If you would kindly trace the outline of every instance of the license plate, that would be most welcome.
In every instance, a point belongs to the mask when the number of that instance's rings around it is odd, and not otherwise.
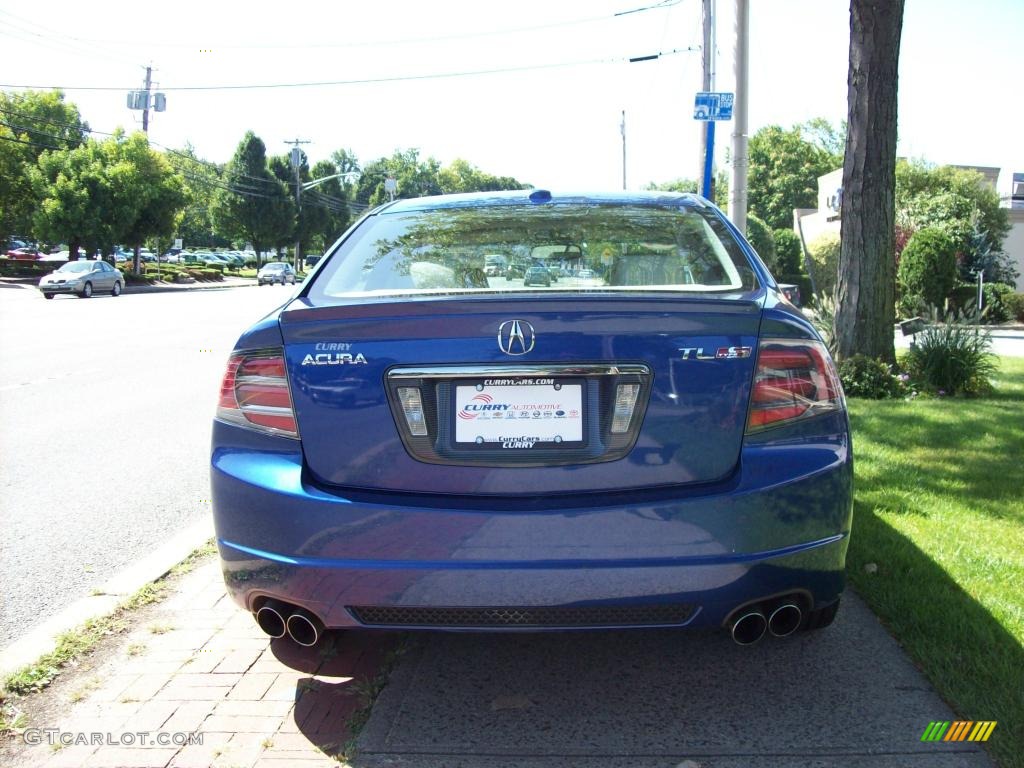
[[[584,381],[578,380],[509,377],[484,379],[480,381],[456,384],[454,400],[454,428],[455,444],[474,445],[490,449],[528,450],[540,447],[549,448],[556,446],[577,447],[584,443]]]

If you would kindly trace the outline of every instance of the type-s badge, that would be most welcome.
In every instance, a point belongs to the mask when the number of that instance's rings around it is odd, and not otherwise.
[[[731,346],[729,347],[720,347],[712,354],[706,354],[704,348],[679,348],[682,360],[709,360],[740,359],[749,357],[752,353],[752,348],[748,346]]]

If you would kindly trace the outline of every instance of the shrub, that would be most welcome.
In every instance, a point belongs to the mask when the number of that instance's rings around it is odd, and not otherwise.
[[[750,213],[747,217],[746,237],[771,272],[776,272],[776,245],[771,231],[763,220]]]
[[[892,373],[889,365],[882,361],[862,354],[857,354],[840,362],[838,370],[846,396],[861,397],[872,399],[884,399],[902,396],[904,389],[902,381]]]
[[[1012,293],[1004,297],[1004,303],[1010,313],[1012,318],[1019,322],[1024,322],[1024,293]]]
[[[779,273],[785,275],[799,275],[802,271],[802,250],[799,237],[796,233],[789,229],[776,229],[772,234],[774,239],[776,252],[776,266]]]
[[[981,322],[988,324],[998,324],[1008,322],[1015,319],[1015,313],[1011,305],[1014,294],[1014,287],[1003,283],[984,283],[983,288],[983,300]]]
[[[901,255],[898,271],[898,279],[904,296],[921,298],[930,306],[941,307],[955,287],[958,274],[954,242],[941,230],[934,227],[927,227],[915,233],[910,239]]]
[[[931,325],[916,336],[916,341],[905,357],[905,364],[914,385],[924,391],[947,395],[963,394],[970,395],[983,394],[992,388],[987,379],[997,371],[997,359],[991,352],[991,339],[988,333],[962,324]]]
[[[840,239],[838,235],[829,233],[821,236],[808,245],[808,249],[811,265],[812,275],[818,295],[832,296],[837,281],[840,249]]]

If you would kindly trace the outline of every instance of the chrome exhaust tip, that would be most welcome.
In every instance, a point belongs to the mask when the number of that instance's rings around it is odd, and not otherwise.
[[[733,622],[730,632],[732,638],[738,645],[752,645],[761,640],[767,629],[767,621],[763,613],[759,609],[743,614]]]
[[[271,638],[279,638],[284,636],[286,631],[286,622],[282,611],[285,610],[282,604],[274,602],[268,602],[261,607],[255,614],[255,619],[261,630]]]
[[[305,647],[312,647],[318,642],[323,630],[323,625],[313,614],[301,610],[293,613],[288,617],[286,624],[288,635],[298,644]]]
[[[784,603],[773,610],[768,619],[768,628],[772,635],[779,638],[786,637],[796,632],[802,623],[803,613],[799,606],[792,603]]]

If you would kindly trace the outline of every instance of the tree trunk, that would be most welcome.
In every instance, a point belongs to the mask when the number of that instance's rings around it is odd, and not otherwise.
[[[835,330],[837,356],[841,359],[860,353],[891,362],[895,361],[894,338],[895,304],[894,216],[898,65],[904,6],[904,0],[851,0],[851,26],[848,83],[848,130],[844,166],[841,211],[841,247],[836,295]]]

